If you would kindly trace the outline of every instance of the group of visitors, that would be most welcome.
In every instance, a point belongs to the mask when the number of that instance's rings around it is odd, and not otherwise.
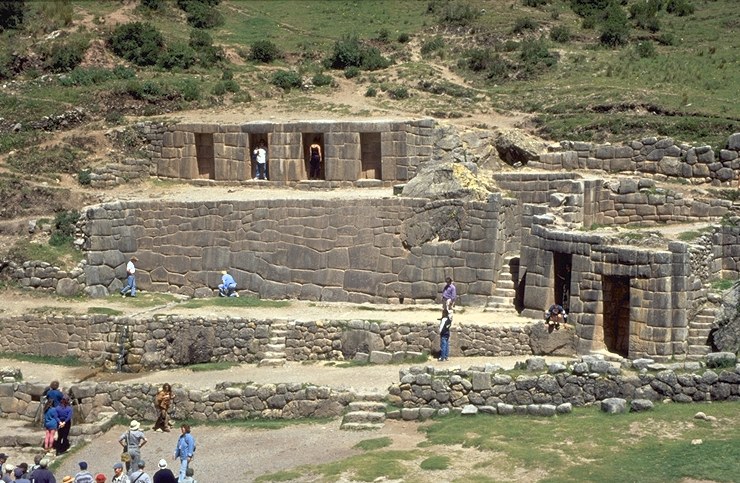
[[[55,451],[57,456],[66,452],[70,448],[69,437],[69,433],[72,425],[73,409],[70,404],[70,399],[69,395],[63,393],[60,387],[59,381],[53,380],[42,394],[43,422],[45,430],[45,435],[43,443],[43,448],[47,453]]]
[[[114,468],[115,474],[111,482],[116,483],[193,483],[194,470],[190,465],[196,449],[195,441],[188,424],[181,424],[181,434],[178,439],[174,453],[174,458],[180,461],[179,473],[177,478],[169,468],[165,459],[161,459],[158,464],[158,471],[151,478],[146,472],[146,464],[141,455],[141,450],[148,442],[138,421],[134,420],[130,422],[129,429],[118,438],[123,450],[121,459],[124,463],[115,463]],[[155,425],[155,430],[169,432],[166,414],[163,418],[161,414]],[[122,472],[125,464],[126,473]],[[170,385],[165,384],[168,390]],[[160,404],[158,400],[156,404]]]
[[[0,471],[2,474],[1,482],[30,483],[56,483],[54,476],[48,467],[51,460],[43,455],[37,455],[34,460],[34,464],[29,466],[27,462],[22,462],[16,465],[7,462],[8,456],[4,453],[0,453]],[[69,480],[65,479],[62,483],[74,483],[78,481],[69,476]],[[89,483],[95,481],[91,479]]]
[[[442,291],[442,314],[439,327],[440,342],[439,361],[447,361],[449,358],[449,351],[450,329],[452,324],[452,320],[454,305],[457,298],[457,291],[455,286],[452,281],[451,277],[446,277],[445,282],[445,286]]]

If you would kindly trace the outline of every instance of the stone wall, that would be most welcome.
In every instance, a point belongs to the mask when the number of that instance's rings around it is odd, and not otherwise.
[[[81,294],[85,288],[86,278],[84,269],[85,261],[80,262],[76,267],[68,271],[42,261],[26,261],[19,265],[11,261],[3,271],[25,288],[53,291],[62,296],[75,296]]]
[[[271,181],[287,183],[308,179],[307,166],[308,155],[307,146],[318,136],[323,147],[324,162],[323,177],[328,182],[355,181],[369,176],[389,183],[411,179],[415,174],[419,164],[431,158],[433,119],[402,121],[340,121],[252,122],[239,125],[197,124],[153,124],[141,127],[141,132],[148,138],[147,154],[156,165],[157,176],[188,179],[209,179],[227,181],[242,181],[251,179],[254,174],[250,153],[259,139],[266,141],[268,153],[268,173]],[[380,146],[370,146],[379,152],[381,159],[371,161],[363,150],[363,138],[365,134],[379,135]],[[372,175],[367,172],[368,164],[379,163]],[[369,146],[368,141],[364,141],[365,147]]]
[[[487,413],[554,415],[557,405],[569,403],[575,406],[582,406],[615,397],[629,400],[644,399],[654,401],[671,400],[677,402],[740,401],[740,365],[726,369],[709,369],[695,373],[687,373],[682,365],[676,369],[659,369],[637,373],[624,373],[605,361],[584,356],[583,360],[565,364],[551,364],[546,370],[547,374],[513,376],[500,373],[495,366],[475,368],[469,370],[439,371],[432,367],[414,367],[401,371],[401,381],[390,388],[388,402],[406,408],[460,408],[469,404],[485,408]],[[697,364],[692,370],[699,369]]]
[[[367,200],[302,200],[216,201],[187,203],[148,201],[110,203],[90,208],[83,215],[81,228],[85,235],[87,292],[94,296],[104,296],[120,289],[125,275],[125,263],[131,255],[137,255],[137,286],[145,290],[210,296],[220,280],[220,272],[227,268],[235,278],[240,290],[271,299],[295,298],[309,300],[391,303],[436,300],[445,276],[451,275],[456,282],[463,303],[484,302],[492,292],[500,260],[494,255],[501,236],[512,236],[515,212],[496,194],[486,202],[437,201],[403,198]]]
[[[228,317],[214,318],[175,316],[155,316],[143,319],[100,315],[58,316],[29,315],[1,319],[0,344],[22,354],[77,358],[82,361],[133,372],[162,369],[198,363],[226,361],[244,363],[260,362],[266,355],[273,326],[285,330],[285,357],[289,361],[354,359],[373,352],[394,353],[436,353],[439,344],[437,319],[422,324],[390,322],[320,320],[316,321],[279,321]],[[500,327],[472,324],[455,324],[452,331],[450,351],[453,357],[531,355],[535,346],[541,355],[543,345],[533,340],[546,338],[539,328],[528,325],[517,327]],[[560,337],[561,351],[549,352],[569,356],[575,352]]]
[[[563,141],[550,147],[553,152],[542,154],[539,160],[530,162],[527,166],[538,169],[558,170],[563,169],[568,170],[585,169],[612,172],[653,174],[664,179],[670,178],[688,180],[695,184],[711,183],[715,185],[725,185],[740,176],[740,132],[730,136],[725,149],[720,150],[718,158],[711,146],[694,146],[677,142],[670,138],[659,139],[654,137],[629,142],[622,145],[599,145],[582,142]]]
[[[100,167],[94,168],[90,173],[90,185],[94,188],[103,188],[115,186],[134,181],[139,181],[148,179],[151,175],[156,174],[153,169],[154,166],[150,160],[146,159],[127,158],[118,163],[113,163]]]

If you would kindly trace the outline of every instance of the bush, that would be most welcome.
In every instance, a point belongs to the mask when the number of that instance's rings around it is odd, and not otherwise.
[[[53,246],[58,246],[72,242],[76,229],[76,224],[80,217],[79,212],[73,210],[71,211],[62,211],[57,213],[54,220],[49,244]]]
[[[548,2],[548,0],[522,0],[523,5],[526,6],[530,7],[535,8],[546,5]]]
[[[238,83],[232,79],[227,80],[222,80],[216,83],[212,90],[213,95],[221,96],[228,92],[236,93],[240,90]]]
[[[659,22],[656,16],[662,6],[663,0],[647,0],[631,4],[629,10],[632,20],[636,27],[654,32],[657,32],[660,28]]]
[[[490,67],[493,56],[492,51],[487,48],[485,49],[473,49],[467,52],[466,59],[466,65],[469,70],[476,72],[480,72],[486,70]]]
[[[183,99],[186,101],[191,102],[200,99],[200,87],[197,81],[188,78],[183,80],[182,84],[179,89]]]
[[[360,75],[360,71],[361,72],[359,68],[355,66],[351,66],[344,69],[344,74],[345,78],[349,79],[354,78]]]
[[[332,55],[327,59],[326,64],[330,67],[336,69],[343,69],[353,66],[361,68],[364,70],[375,70],[387,67],[391,62],[382,56],[380,52],[377,48],[364,46],[356,36],[352,35],[347,35],[336,41],[334,47]]]
[[[466,3],[458,1],[459,2],[449,3],[445,4],[441,9],[439,17],[439,23],[450,26],[465,27],[470,25],[479,17],[481,13],[479,9]]]
[[[25,0],[18,0],[14,1],[0,1],[0,32],[6,29],[16,29],[23,25],[25,9]]]
[[[670,33],[663,33],[656,38],[656,40],[659,44],[667,46],[673,46],[678,45],[678,39],[674,34],[669,32]]]
[[[584,18],[592,17],[597,18],[601,17],[601,12],[605,12],[610,5],[614,3],[614,0],[570,0],[571,9],[578,15]]]
[[[143,8],[154,11],[163,10],[165,6],[165,0],[140,0],[140,4]]]
[[[530,17],[521,17],[517,18],[513,27],[512,32],[516,34],[520,34],[526,30],[536,30],[538,26],[536,21]]]
[[[282,57],[282,53],[276,44],[268,40],[258,40],[252,44],[251,50],[249,58],[252,60],[264,63],[269,63]]]
[[[612,2],[606,12],[600,36],[600,43],[605,46],[614,47],[624,45],[628,42],[629,36],[629,26],[626,14],[618,4]]]
[[[388,90],[388,93],[391,98],[396,100],[405,99],[409,98],[410,96],[408,89],[404,86],[397,86]]]
[[[164,47],[164,38],[160,32],[155,27],[148,23],[135,22],[120,25],[114,30],[108,42],[113,52],[117,55],[141,66],[155,65]]]
[[[440,36],[436,36],[431,39],[424,42],[421,46],[420,51],[423,57],[433,52],[444,48],[445,44],[444,39]]]
[[[213,28],[224,24],[224,19],[222,14],[214,8],[219,2],[218,0],[178,0],[177,3],[179,8],[185,11],[188,24],[196,28]]]
[[[318,73],[312,77],[312,81],[311,81],[313,85],[318,87],[323,86],[329,86],[333,84],[334,80],[332,76],[322,73]]]
[[[529,40],[522,43],[520,58],[524,66],[525,72],[530,75],[537,73],[537,71],[549,68],[555,66],[558,60],[557,54],[553,53],[548,50],[547,42],[541,38],[536,40]]]
[[[111,69],[96,67],[88,67],[84,68],[78,67],[68,74],[59,78],[60,85],[67,86],[81,86],[98,85],[113,79],[130,79],[135,78],[135,73],[133,69],[121,66],[117,66]]]
[[[167,70],[179,69],[186,70],[193,66],[196,62],[196,54],[195,50],[186,44],[178,42],[173,44],[164,51],[160,56],[158,62],[159,66]]]
[[[408,43],[410,40],[410,35],[407,33],[403,32],[398,35],[397,42],[403,44]]]
[[[390,37],[390,33],[388,29],[387,28],[383,28],[377,32],[376,40],[382,43],[387,43]]]
[[[87,49],[87,43],[79,42],[72,42],[68,43],[57,43],[52,46],[51,51],[46,60],[46,67],[55,72],[69,72],[79,65],[84,58],[84,54]]]
[[[690,15],[694,13],[695,9],[694,5],[688,0],[668,0],[665,8],[668,13],[681,17]]]
[[[560,26],[560,25],[553,28],[550,33],[550,39],[555,42],[562,43],[566,43],[570,40],[571,36],[570,29],[566,26]]]
[[[377,88],[373,86],[369,86],[366,91],[365,93],[365,97],[376,97],[377,95]]]
[[[635,46],[635,50],[637,54],[640,58],[651,58],[656,56],[657,54],[654,44],[648,40],[637,43]]]
[[[80,185],[84,185],[86,186],[91,184],[91,173],[89,169],[83,169],[78,172],[78,181]]]
[[[179,92],[175,92],[169,87],[150,80],[148,80],[141,82],[134,80],[128,82],[125,88],[125,93],[126,93],[135,99],[142,100],[153,103],[168,99],[174,99],[179,97]]]
[[[486,74],[486,78],[492,81],[501,81],[507,79],[510,71],[512,67],[503,57],[497,54],[491,60],[488,68]]]
[[[271,81],[272,84],[286,91],[290,91],[293,88],[297,88],[301,87],[302,81],[301,76],[295,71],[280,70],[275,72],[272,76]]]

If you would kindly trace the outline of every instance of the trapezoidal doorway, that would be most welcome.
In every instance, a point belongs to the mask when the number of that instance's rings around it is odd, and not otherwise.
[[[198,177],[202,179],[215,179],[214,139],[212,133],[195,133],[196,155],[198,171]]]
[[[553,261],[555,285],[554,286],[554,297],[555,303],[559,304],[568,312],[570,308],[570,290],[571,278],[572,254],[553,252]]]
[[[361,170],[360,179],[382,179],[381,166],[382,168],[381,155],[381,137],[380,133],[360,133],[361,155]]]
[[[630,303],[630,277],[622,276],[602,276],[603,309],[603,339],[608,351],[625,357],[629,356]]]

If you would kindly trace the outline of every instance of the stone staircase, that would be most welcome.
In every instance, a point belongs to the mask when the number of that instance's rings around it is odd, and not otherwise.
[[[286,361],[285,346],[286,338],[288,331],[288,326],[286,321],[282,320],[275,320],[271,325],[270,330],[270,334],[263,357],[259,362],[258,366],[283,366]]]
[[[375,393],[357,394],[358,399],[350,403],[341,423],[340,429],[347,430],[374,430],[381,429],[384,425],[386,417],[386,411],[385,394]]]
[[[515,303],[516,293],[515,282],[512,273],[518,272],[519,268],[519,259],[518,255],[509,255],[504,260],[500,274],[496,283],[496,287],[493,295],[489,297],[484,312],[496,312],[511,311],[515,309]]]
[[[715,319],[717,309],[712,306],[706,306],[689,322],[688,333],[688,338],[687,359],[696,360],[702,360],[712,349],[708,343],[708,339]]]

